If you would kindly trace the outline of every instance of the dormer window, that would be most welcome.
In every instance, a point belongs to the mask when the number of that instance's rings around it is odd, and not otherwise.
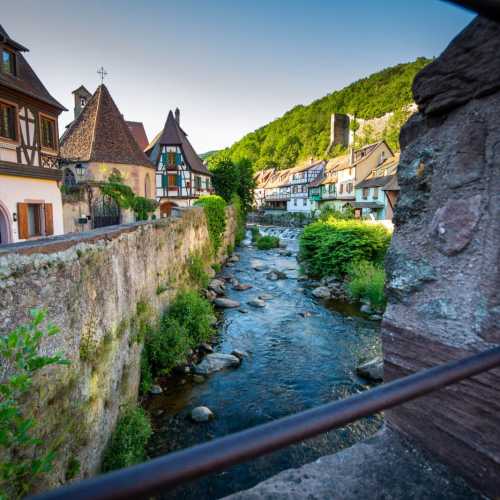
[[[2,49],[2,72],[15,76],[16,72],[15,53],[7,49]]]

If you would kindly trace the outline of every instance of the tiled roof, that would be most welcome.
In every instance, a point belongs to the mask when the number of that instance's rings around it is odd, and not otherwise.
[[[142,122],[126,121],[126,123],[133,136],[140,148],[143,152],[149,143],[143,123]]]
[[[156,135],[152,142],[147,147],[145,150],[146,154],[151,155],[156,144],[159,144],[163,146],[180,146],[183,152],[186,163],[190,167],[192,171],[206,175],[211,175],[207,168],[197,154],[187,138],[187,135],[180,126],[175,118],[173,113],[170,110],[165,125],[162,131]],[[157,159],[155,158],[150,158],[154,163]]]
[[[106,86],[101,84],[78,117],[70,126],[61,141],[60,150],[61,157],[69,160],[86,162],[91,161],[116,163],[154,167],[136,142],[123,117],[113,100]]]
[[[384,191],[399,191],[400,189],[398,182],[397,175],[393,175],[391,180],[381,189]]]
[[[25,52],[29,50],[11,39],[2,26],[0,24],[0,41],[12,48],[15,52],[16,60],[16,75],[14,76],[4,72],[0,72],[0,84],[11,89],[15,90],[46,103],[62,111],[67,109],[55,99],[53,98],[39,79],[21,52]]]

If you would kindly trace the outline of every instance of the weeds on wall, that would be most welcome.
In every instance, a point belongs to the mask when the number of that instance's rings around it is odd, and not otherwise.
[[[246,217],[246,213],[240,197],[236,194],[233,194],[231,198],[231,204],[234,208],[236,215],[236,223],[235,242],[235,246],[239,246],[245,238]]]
[[[226,202],[220,196],[214,195],[207,195],[199,198],[194,204],[203,208],[207,219],[208,229],[209,234],[212,245],[214,255],[216,255],[222,243],[226,225]]]
[[[0,463],[0,496],[6,498],[21,498],[31,491],[35,483],[46,474],[51,471],[55,457],[55,451],[39,451],[43,441],[35,437],[36,432],[41,424],[27,414],[20,401],[28,397],[36,374],[44,367],[52,365],[68,365],[69,361],[58,354],[51,356],[42,356],[38,354],[43,337],[56,335],[59,331],[57,327],[50,324],[45,327],[41,326],[46,318],[46,311],[32,310],[30,322],[15,329],[8,334],[0,337],[0,357],[3,365],[11,366],[13,371],[0,385],[0,447],[3,460]]]
[[[146,458],[145,451],[147,443],[152,433],[152,429],[150,420],[143,408],[132,406],[125,409],[119,418],[116,426],[104,455],[102,467],[103,472],[109,471],[126,467],[143,462]]]
[[[209,281],[209,277],[205,270],[205,266],[201,255],[197,253],[191,253],[188,259],[188,271],[191,282],[198,288],[207,288]]]

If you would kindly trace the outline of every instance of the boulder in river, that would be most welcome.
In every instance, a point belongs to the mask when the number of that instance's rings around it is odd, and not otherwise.
[[[328,287],[324,286],[320,286],[316,288],[311,292],[315,298],[324,299],[330,298],[331,294],[331,293]]]
[[[202,362],[194,367],[194,373],[200,375],[208,375],[215,372],[228,368],[233,368],[239,366],[240,362],[239,358],[235,356],[230,354],[216,353],[212,353],[207,355]]]
[[[248,353],[244,351],[236,349],[232,351],[231,354],[235,356],[241,360],[243,360],[243,358],[248,356]]]
[[[231,262],[239,262],[240,259],[238,255],[236,254],[234,254],[230,257],[229,257],[228,261]]]
[[[210,344],[206,343],[202,343],[199,347],[199,350],[206,353],[213,353],[214,351],[214,350]]]
[[[206,290],[204,293],[205,296],[208,301],[213,302],[217,297],[217,293],[211,290]]]
[[[264,271],[266,268],[267,270],[267,266],[264,262],[257,260],[252,260],[250,265],[253,270],[258,271]]]
[[[259,294],[258,299],[265,301],[270,300],[274,297],[272,295],[267,293],[264,293],[260,295]]]
[[[287,279],[287,274],[282,271],[276,269],[272,269],[266,276],[268,280],[273,281]]]
[[[193,377],[193,382],[199,384],[204,383],[206,380],[204,376],[196,374],[194,374]]]
[[[152,385],[150,389],[149,390],[150,394],[155,395],[159,395],[163,393],[163,392],[162,388],[158,385]]]
[[[258,298],[251,299],[253,300],[248,301],[248,305],[249,305],[256,308],[264,308],[266,304],[265,301]]]
[[[292,251],[285,249],[279,249],[278,252],[279,255],[282,256],[289,257],[293,255]]]
[[[236,301],[226,298],[216,298],[214,301],[214,305],[219,308],[225,309],[232,308],[236,308],[240,307],[240,303]]]
[[[214,292],[218,295],[224,295],[225,293],[225,288],[224,281],[217,279],[212,279],[209,284],[208,286],[209,290],[213,291]]]
[[[193,409],[190,414],[190,417],[193,421],[201,423],[202,422],[207,422],[213,419],[214,418],[214,414],[213,413],[208,407],[204,406],[200,406]]]
[[[253,286],[249,284],[241,283],[239,283],[233,286],[233,290],[240,291],[245,291],[249,289],[253,288]]]
[[[247,314],[248,312],[248,310],[241,308],[237,310],[239,311],[239,312],[243,314]]]
[[[383,381],[383,360],[381,357],[377,357],[365,363],[364,363],[357,367],[356,372],[358,375],[366,379],[374,382],[378,382]]]
[[[365,314],[369,314],[368,315],[375,313],[374,312],[372,308],[369,304],[362,304],[360,308],[360,311]]]

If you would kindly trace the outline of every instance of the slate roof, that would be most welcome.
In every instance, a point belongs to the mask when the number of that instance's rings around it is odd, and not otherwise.
[[[138,165],[154,168],[148,158],[139,147],[122,115],[113,100],[106,86],[101,84],[78,117],[71,125],[61,140],[60,149],[61,157],[68,160],[85,162],[90,161]]]
[[[398,182],[397,175],[391,175],[392,179],[381,189],[384,191],[399,191],[400,189]]]
[[[180,146],[184,156],[185,161],[192,171],[206,175],[211,175],[207,168],[194,149],[188,140],[187,135],[176,120],[172,111],[170,110],[163,130],[157,134],[151,143],[145,148],[145,153],[150,156],[153,152],[154,147],[158,144],[162,146]],[[150,158],[153,162],[157,162],[158,158]]]
[[[368,178],[356,184],[356,188],[363,188],[382,187],[387,185],[395,176],[396,175],[388,175],[390,176],[385,176]]]
[[[149,144],[143,123],[142,122],[126,121],[126,123],[134,138],[139,146],[141,150],[145,151],[144,150]]]
[[[16,75],[14,76],[0,71],[0,84],[11,89],[22,93],[30,97],[37,99],[62,111],[67,109],[55,99],[51,95],[39,79],[21,52],[25,52],[29,50],[9,37],[9,35],[0,24],[0,42],[4,43],[15,51],[16,61]]]

